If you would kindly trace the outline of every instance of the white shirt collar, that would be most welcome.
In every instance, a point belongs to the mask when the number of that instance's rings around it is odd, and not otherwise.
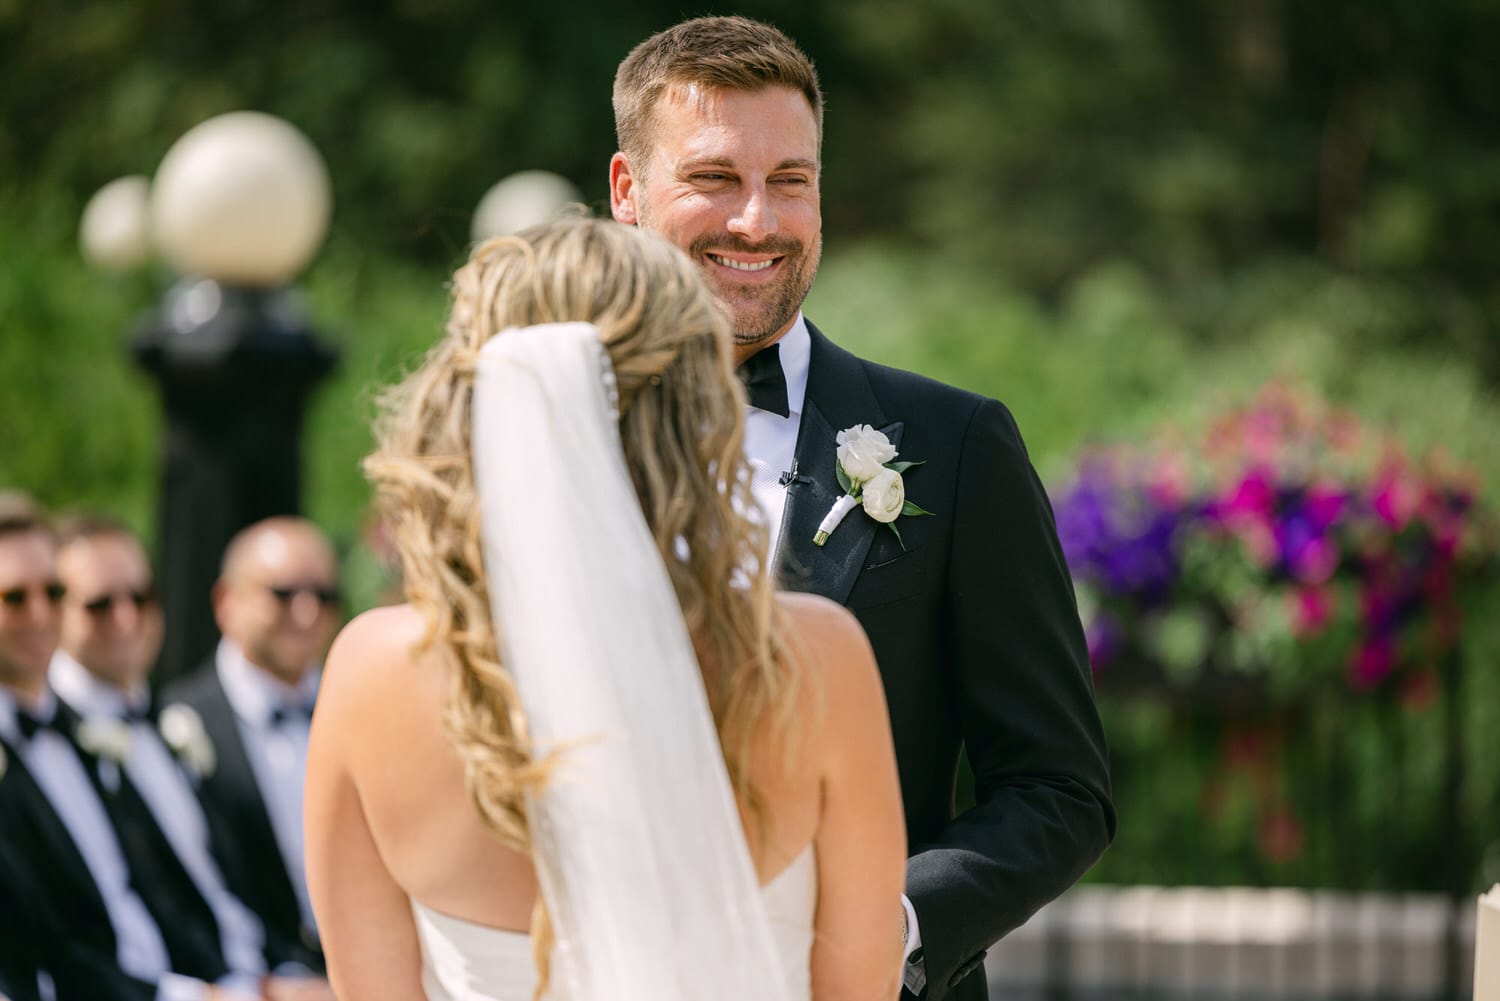
[[[789,412],[789,419],[798,419],[803,411],[808,379],[811,341],[805,318],[800,310],[791,328],[776,342],[779,346],[779,358],[786,382]]]
[[[116,719],[123,718],[130,707],[149,705],[149,695],[143,686],[129,693],[101,680],[65,651],[59,650],[54,654],[49,670],[49,685],[85,718],[106,717]]]
[[[316,696],[321,670],[312,670],[296,685],[287,685],[262,668],[250,662],[242,649],[231,640],[221,639],[216,655],[217,673],[231,707],[242,720],[255,727],[268,727],[274,712],[280,707],[291,704],[310,704]]]

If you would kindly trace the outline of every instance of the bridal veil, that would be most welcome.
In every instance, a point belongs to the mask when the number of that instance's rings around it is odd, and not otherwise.
[[[536,869],[554,930],[550,996],[562,1001],[685,1001],[711,996],[722,1001],[779,1001],[786,996],[767,918],[696,659],[671,583],[639,506],[622,451],[610,363],[596,327],[582,322],[506,329],[481,350],[473,400],[473,467],[480,502],[484,565],[501,661],[515,680],[538,757],[559,749],[559,768],[528,804]]]

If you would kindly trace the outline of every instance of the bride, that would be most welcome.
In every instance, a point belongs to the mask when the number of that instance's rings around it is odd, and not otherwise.
[[[447,335],[391,396],[367,470],[382,497],[402,558],[409,604],[370,611],[347,625],[329,654],[312,734],[306,790],[306,852],[310,887],[334,989],[341,1000],[548,1001],[894,999],[899,989],[905,837],[883,691],[866,639],[851,615],[820,597],[772,593],[764,556],[765,528],[740,513],[754,509],[741,445],[745,399],[731,368],[728,323],[688,259],[660,238],[615,223],[574,218],[482,244],[454,277]]]

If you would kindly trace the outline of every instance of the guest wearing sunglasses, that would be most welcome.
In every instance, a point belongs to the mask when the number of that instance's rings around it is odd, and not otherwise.
[[[20,995],[53,997],[58,1001],[205,1001],[260,997],[262,965],[253,956],[240,968],[213,929],[213,917],[185,885],[188,879],[143,807],[139,793],[116,753],[90,740],[85,723],[48,683],[66,593],[58,574],[56,537],[38,509],[24,497],[0,495],[0,860],[0,938],[0,978]]]
[[[264,953],[265,933],[259,919],[229,890],[220,859],[230,832],[213,830],[194,789],[214,764],[194,750],[181,718],[161,721],[146,681],[163,643],[163,614],[155,595],[149,558],[139,540],[121,523],[96,515],[74,515],[59,525],[58,575],[67,592],[61,606],[61,641],[48,675],[58,695],[121,754],[118,765],[139,792],[147,814],[133,820],[142,830],[126,832],[126,840],[153,841],[152,826],[164,835],[158,843],[174,857],[168,861],[178,889],[206,925],[212,925],[233,968],[253,976],[249,983],[258,990],[260,976],[287,957]]]
[[[341,619],[335,554],[324,534],[307,520],[279,516],[250,526],[229,542],[213,595],[215,616],[223,638],[211,661],[163,691],[164,714],[180,703],[194,711],[211,741],[216,767],[201,783],[200,796],[216,827],[224,831],[226,870],[232,890],[260,917],[268,937],[268,953],[321,975],[325,968],[304,878],[302,800],[309,725],[324,655]]]

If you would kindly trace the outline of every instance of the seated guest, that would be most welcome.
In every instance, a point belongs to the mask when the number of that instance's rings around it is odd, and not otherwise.
[[[57,575],[55,537],[35,506],[22,497],[0,497],[0,763],[0,853],[13,863],[0,868],[0,908],[25,912],[37,950],[17,956],[0,949],[7,983],[15,981],[18,994],[41,982],[58,1001],[113,999],[176,1001],[256,997],[259,977],[232,969],[214,929],[213,915],[180,890],[188,878],[179,865],[174,868],[161,831],[142,818],[144,803],[108,748],[87,751],[78,716],[53,693],[46,676],[57,643],[63,587]]]
[[[216,619],[223,638],[213,658],[201,668],[167,687],[163,694],[164,715],[181,702],[197,713],[211,739],[217,767],[200,784],[199,795],[217,828],[226,832],[226,873],[232,890],[260,917],[268,937],[268,954],[323,973],[324,963],[304,878],[302,803],[309,724],[320,675],[320,663],[339,624],[336,556],[324,535],[306,520],[279,516],[256,524],[240,532],[227,547],[213,597]]]
[[[213,834],[192,785],[214,764],[205,755],[207,737],[196,717],[157,718],[145,678],[162,647],[163,615],[153,589],[151,568],[143,546],[122,524],[103,518],[82,516],[65,520],[59,531],[58,575],[66,591],[62,607],[60,648],[53,658],[49,675],[53,688],[103,739],[129,751],[121,763],[205,905],[212,911],[227,956],[236,969],[265,972],[264,931],[258,918],[229,891],[212,848]],[[205,742],[205,747],[192,748],[193,739]]]

